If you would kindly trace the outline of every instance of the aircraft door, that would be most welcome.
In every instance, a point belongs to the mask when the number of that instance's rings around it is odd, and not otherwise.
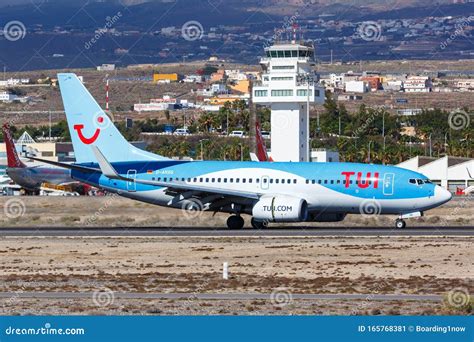
[[[393,173],[386,173],[384,174],[383,183],[383,194],[388,196],[393,195],[394,191],[394,178],[395,174]]]
[[[136,180],[137,171],[133,169],[129,169],[127,173],[127,178],[132,179],[134,180],[132,181],[128,181],[127,184],[127,189],[129,192],[133,192],[136,191],[136,185],[135,178]]]

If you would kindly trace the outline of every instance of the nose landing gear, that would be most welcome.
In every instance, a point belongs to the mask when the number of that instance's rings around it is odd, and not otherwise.
[[[399,218],[400,219],[397,219],[395,223],[395,227],[398,229],[402,229],[406,227],[406,222],[404,220]]]

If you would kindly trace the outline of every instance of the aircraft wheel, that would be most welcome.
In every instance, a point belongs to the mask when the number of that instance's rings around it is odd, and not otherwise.
[[[244,220],[241,216],[233,215],[227,219],[227,225],[229,229],[242,229],[244,225]]]
[[[265,221],[260,221],[253,218],[251,220],[251,224],[253,228],[258,229],[263,229],[268,227],[268,221],[264,220]]]
[[[398,229],[402,229],[406,227],[406,224],[404,220],[402,219],[397,219],[395,223],[395,227]]]

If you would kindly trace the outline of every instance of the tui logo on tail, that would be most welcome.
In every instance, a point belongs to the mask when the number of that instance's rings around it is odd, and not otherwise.
[[[82,124],[77,124],[73,126],[74,129],[77,133],[79,138],[84,144],[89,145],[95,142],[99,136],[101,129],[97,127],[94,133],[91,137],[86,137],[83,133],[84,125]],[[99,125],[103,124],[104,120],[105,119],[101,116],[100,115],[97,119],[98,125]]]

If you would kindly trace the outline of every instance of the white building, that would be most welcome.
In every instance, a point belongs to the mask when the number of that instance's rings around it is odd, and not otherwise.
[[[470,176],[474,176],[474,159],[454,157],[446,156],[438,159],[430,157],[417,156],[397,165],[396,166],[422,173],[434,182],[444,187],[452,192],[455,192],[457,188],[465,189],[474,185],[474,179]]]
[[[430,92],[432,87],[431,80],[428,76],[408,76],[406,80],[403,83],[403,87],[405,92]]]
[[[293,41],[289,43],[280,43],[265,48],[266,56],[262,58],[260,63],[263,69],[261,84],[255,84],[253,88],[253,102],[257,104],[269,105],[271,109],[271,148],[273,161],[309,161],[309,104],[324,103],[325,97],[324,88],[317,83],[317,77],[312,68],[314,64],[314,48],[308,45],[300,44]]]
[[[2,91],[1,93],[0,91],[0,101],[5,102],[10,102],[14,101],[18,99],[18,96],[10,93],[6,91]]]
[[[4,80],[0,80],[0,87],[6,87],[18,85],[23,84],[28,84],[30,81],[30,79],[17,79],[9,78],[11,79]]]
[[[311,152],[311,162],[339,162],[339,152],[325,149],[323,148],[320,148],[316,149],[312,149]]]
[[[369,90],[369,86],[367,82],[363,81],[347,81],[349,82],[345,82],[345,92],[364,93],[368,92]]]
[[[97,66],[97,70],[100,71],[114,71],[115,69],[115,64],[102,64],[101,66]]]

